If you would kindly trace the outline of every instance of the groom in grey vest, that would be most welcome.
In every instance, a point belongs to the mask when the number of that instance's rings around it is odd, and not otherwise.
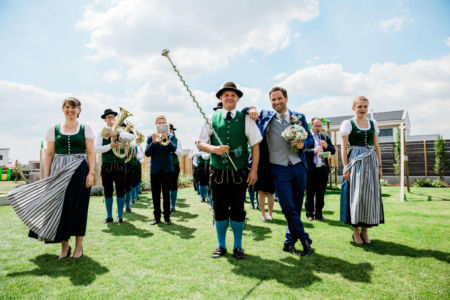
[[[288,99],[287,92],[284,88],[278,87],[273,87],[270,92],[269,95],[272,106],[275,111],[271,110],[262,110],[258,115],[255,108],[248,109],[251,118],[258,119],[257,124],[263,137],[263,140],[260,145],[260,163],[259,168],[271,170],[271,172],[265,172],[264,176],[271,176],[273,180],[279,198],[279,202],[288,224],[284,244],[283,251],[299,256],[303,255],[306,256],[311,255],[313,251],[311,247],[312,241],[304,229],[303,224],[300,218],[306,184],[307,172],[307,168],[306,159],[303,150],[306,145],[308,147],[314,144],[312,135],[308,128],[305,116],[299,113],[288,110],[287,105]],[[307,139],[303,142],[287,142],[281,135],[284,129],[294,123],[304,127],[308,134]],[[304,249],[303,253],[296,250],[295,243],[300,240]],[[295,153],[292,149],[293,145],[298,149]]]

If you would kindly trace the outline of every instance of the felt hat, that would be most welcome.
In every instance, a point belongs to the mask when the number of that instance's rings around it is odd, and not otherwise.
[[[236,84],[232,82],[225,82],[220,90],[216,93],[216,97],[220,99],[220,95],[221,96],[223,92],[228,91],[235,91],[238,96],[240,99],[243,95],[243,92],[238,89],[237,88]]]
[[[105,110],[103,115],[100,117],[103,119],[105,119],[107,115],[112,114],[115,116],[119,115],[118,114],[118,113],[109,108]]]

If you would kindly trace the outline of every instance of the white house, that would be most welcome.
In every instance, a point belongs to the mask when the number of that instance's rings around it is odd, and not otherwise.
[[[0,148],[0,165],[5,165],[9,163],[9,148]]]

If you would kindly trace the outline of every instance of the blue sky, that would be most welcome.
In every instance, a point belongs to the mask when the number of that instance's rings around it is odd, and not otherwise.
[[[153,131],[153,117],[163,112],[178,125],[180,138],[188,149],[197,134],[201,120],[164,57],[158,57],[161,49],[169,48],[176,63],[206,110],[217,102],[213,95],[224,81],[233,80],[246,91],[241,106],[250,104],[269,109],[266,93],[274,84],[282,84],[288,89],[291,107],[306,113],[307,117],[315,115],[332,116],[352,113],[349,106],[352,97],[363,94],[369,98],[374,111],[409,109],[413,134],[440,133],[450,139],[450,127],[447,116],[450,111],[450,80],[449,70],[450,40],[449,1],[285,1],[280,4],[270,1],[225,2],[238,11],[233,14],[225,13],[226,7],[218,1],[140,1],[136,0],[60,1],[0,1],[0,106],[11,112],[1,126],[0,147],[11,147],[11,157],[26,161],[37,158],[36,153],[47,127],[62,120],[59,104],[66,95],[78,95],[84,104],[81,122],[87,122],[98,132],[102,124],[98,117],[105,108],[123,106],[133,112],[136,124],[148,135]],[[20,118],[36,120],[33,124],[25,124]],[[23,137],[34,146],[24,146]]]

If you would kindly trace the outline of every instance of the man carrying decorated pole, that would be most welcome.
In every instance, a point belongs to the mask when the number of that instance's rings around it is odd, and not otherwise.
[[[116,149],[119,147],[118,138],[130,141],[134,139],[134,135],[124,132],[114,131],[113,128],[118,113],[110,109],[106,109],[101,117],[101,118],[105,120],[106,126],[102,131],[105,130],[104,138],[100,133],[96,138],[95,143],[95,151],[98,153],[102,153],[102,163],[101,170],[102,182],[104,189],[104,197],[107,215],[103,222],[105,224],[113,221],[112,211],[113,201],[113,182],[115,185],[118,216],[116,223],[123,223],[123,210],[125,199],[125,158],[119,158],[113,153],[112,149]]]
[[[233,82],[226,82],[216,95],[223,103],[223,109],[215,112],[204,125],[200,133],[197,145],[200,150],[211,153],[210,163],[211,171],[210,181],[212,193],[214,214],[218,244],[212,256],[214,259],[227,254],[226,239],[227,227],[231,224],[234,236],[234,245],[233,256],[237,259],[243,259],[245,255],[242,246],[242,238],[246,213],[244,207],[247,187],[254,184],[257,180],[257,170],[259,158],[259,143],[262,137],[255,122],[236,109],[237,102],[244,95]],[[249,173],[247,166],[248,162],[248,144],[250,144],[254,163]]]

